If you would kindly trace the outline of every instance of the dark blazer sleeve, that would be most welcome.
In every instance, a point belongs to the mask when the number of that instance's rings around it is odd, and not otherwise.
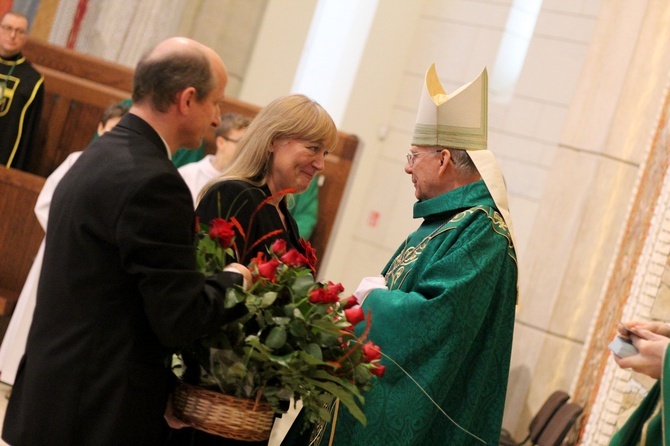
[[[225,288],[242,282],[242,275],[227,272],[208,278],[197,271],[193,245],[194,225],[194,213],[188,189],[178,174],[167,173],[150,177],[128,200],[120,213],[116,227],[116,237],[124,270],[137,280],[145,311],[152,329],[164,345],[179,347],[211,331],[223,322],[239,317],[246,312],[243,304],[228,310],[224,307]]]

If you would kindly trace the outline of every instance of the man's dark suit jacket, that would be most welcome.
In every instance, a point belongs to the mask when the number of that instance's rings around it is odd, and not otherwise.
[[[159,135],[144,120],[128,113],[114,129],[92,143],[62,180],[54,194],[47,231],[44,264],[38,289],[37,304],[25,354],[21,362],[4,421],[3,438],[12,445],[154,445],[162,443],[168,429],[163,416],[172,381],[166,362],[172,350],[210,331],[225,320],[242,316],[243,308],[224,309],[223,298],[226,287],[241,282],[241,275],[226,272],[208,280],[196,270],[193,242],[194,214],[190,192],[168,157],[166,147]]]

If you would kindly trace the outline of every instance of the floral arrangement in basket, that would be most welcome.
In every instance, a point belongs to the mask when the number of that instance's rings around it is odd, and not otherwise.
[[[315,253],[308,242],[300,240],[306,256],[295,249],[287,249],[285,240],[277,239],[266,252],[259,252],[248,266],[252,274],[252,284],[247,290],[237,287],[229,290],[226,297],[228,307],[243,301],[249,312],[245,317],[221,327],[218,333],[198,341],[196,345],[181,352],[184,369],[182,378],[185,382],[236,397],[268,402],[274,412],[287,412],[291,398],[302,401],[306,424],[330,420],[329,404],[337,397],[361,423],[365,424],[365,416],[359,405],[364,403],[363,393],[371,388],[373,378],[383,376],[385,369],[379,362],[382,355],[378,347],[365,339],[371,322],[370,313],[366,316],[354,296],[340,297],[344,290],[341,284],[317,282],[314,277]],[[199,269],[207,275],[220,270],[229,262],[239,258],[234,228],[245,239],[245,231],[233,216],[228,220],[216,217],[209,225],[197,224],[195,240]],[[353,327],[364,322],[367,328],[361,336],[355,336]],[[277,234],[273,232],[246,249],[253,249],[262,241]]]

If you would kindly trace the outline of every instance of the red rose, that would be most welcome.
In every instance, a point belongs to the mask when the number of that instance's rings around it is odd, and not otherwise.
[[[217,241],[224,250],[231,246],[235,233],[231,224],[225,220],[221,218],[215,218],[211,223],[209,234],[210,238]]]
[[[276,239],[271,246],[271,249],[273,253],[279,256],[283,255],[286,251],[287,242],[283,239]]]
[[[339,301],[339,297],[335,294],[331,293],[330,291],[323,288],[318,288],[309,292],[309,300],[311,303],[318,304],[318,303],[327,304],[334,303]]]
[[[370,372],[374,375],[378,377],[382,377],[384,376],[386,367],[384,365],[378,364],[373,364],[373,366],[370,370]]]
[[[276,277],[276,271],[280,263],[277,259],[273,258],[266,262],[262,262],[258,263],[258,271],[260,276],[267,279],[274,281]]]
[[[352,295],[342,300],[341,299],[341,303],[344,307],[344,309],[348,309],[354,307],[352,306],[358,305],[358,301],[356,297],[357,296]]]
[[[317,261],[316,250],[312,247],[310,242],[302,238],[300,240],[301,247],[302,247],[309,266],[316,275],[316,271],[315,269]]]
[[[291,267],[306,266],[308,265],[308,261],[306,257],[303,256],[300,252],[293,248],[288,251],[280,257],[280,261]]]
[[[335,294],[338,294],[344,291],[344,286],[340,283],[336,284],[332,283],[334,282],[328,281],[328,291]]]
[[[366,343],[362,347],[362,349],[366,362],[370,362],[381,359],[382,356],[380,348],[371,341]]]
[[[354,307],[344,310],[344,312],[348,322],[354,326],[365,319],[365,315],[363,309],[359,306],[354,306]]]

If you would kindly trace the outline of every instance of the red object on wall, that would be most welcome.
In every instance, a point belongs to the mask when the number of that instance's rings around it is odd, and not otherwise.
[[[373,228],[377,226],[379,218],[380,218],[380,213],[377,211],[371,211],[369,215],[367,221],[368,225]]]
[[[88,0],[79,0],[71,29],[67,39],[66,48],[70,49],[74,49],[78,36],[81,27],[81,23],[85,16],[88,4]]]
[[[13,4],[13,0],[0,0],[0,17],[11,10],[12,10]]]

